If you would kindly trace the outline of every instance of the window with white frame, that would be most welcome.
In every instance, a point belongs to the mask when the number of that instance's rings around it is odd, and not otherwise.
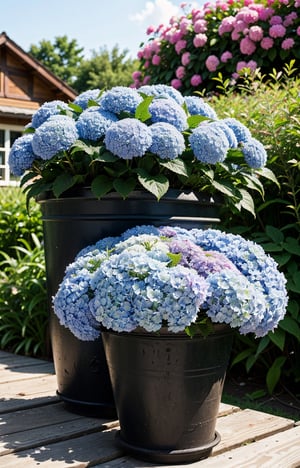
[[[10,149],[13,144],[15,140],[23,134],[24,127],[20,126],[8,126],[0,124],[0,186],[15,185],[19,185],[19,178],[12,175],[8,164],[8,160]]]

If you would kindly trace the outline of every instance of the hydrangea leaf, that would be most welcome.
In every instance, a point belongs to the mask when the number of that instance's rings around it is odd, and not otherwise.
[[[149,111],[149,106],[154,98],[153,96],[145,96],[142,102],[137,106],[135,114],[135,118],[139,119],[140,121],[144,122],[150,119],[151,117],[151,115]]]
[[[63,173],[56,177],[56,178],[53,183],[53,187],[52,189],[54,194],[57,198],[64,192],[70,188],[75,185],[77,179],[72,176],[71,174],[67,173]]]
[[[98,198],[100,198],[105,195],[111,190],[113,189],[113,184],[110,178],[104,175],[98,175],[93,181],[91,185],[91,189],[94,195]]]
[[[142,168],[137,169],[138,179],[142,186],[151,193],[159,200],[169,189],[169,183],[168,179],[164,175],[160,174],[154,176],[149,174]]]
[[[122,179],[117,179],[113,181],[113,186],[116,191],[125,199],[135,188],[136,184],[136,180],[134,178],[130,178],[126,180]]]
[[[176,159],[168,161],[160,161],[160,165],[164,167],[177,174],[179,174],[188,177],[189,175],[189,173],[185,164],[184,161],[178,158],[176,158]]]

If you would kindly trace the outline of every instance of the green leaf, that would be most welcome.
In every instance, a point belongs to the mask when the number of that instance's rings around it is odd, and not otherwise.
[[[74,144],[72,145],[71,149],[71,153],[73,154],[79,151],[83,151],[85,153],[89,155],[93,155],[97,150],[93,145],[89,145],[84,142],[85,141],[80,140],[76,140]]]
[[[251,401],[256,400],[262,398],[266,395],[266,391],[262,389],[260,389],[250,393],[246,393],[246,395]]]
[[[100,198],[105,195],[113,189],[113,184],[110,178],[104,175],[98,175],[93,181],[91,185],[91,189],[94,195],[98,198]]]
[[[274,173],[269,169],[265,167],[255,171],[255,173],[259,176],[261,176],[273,182],[279,187],[280,187],[280,185]]]
[[[135,188],[136,184],[136,180],[134,178],[130,178],[126,180],[121,179],[117,179],[113,181],[113,186],[118,193],[125,199]]]
[[[249,357],[253,352],[251,348],[247,349],[238,354],[234,359],[231,364],[231,368],[232,367],[236,364],[244,360]]]
[[[288,238],[285,240],[287,241],[282,243],[283,247],[286,251],[295,255],[300,255],[300,245],[296,238]]]
[[[285,340],[286,334],[284,330],[280,328],[278,328],[273,332],[269,332],[268,336],[273,343],[282,351],[283,351],[285,344]]]
[[[240,192],[242,196],[242,198],[237,205],[243,208],[248,211],[255,217],[255,211],[254,202],[252,196],[247,191],[243,189],[239,189]]]
[[[267,373],[266,380],[267,387],[270,394],[272,394],[280,378],[281,374],[281,369],[284,364],[286,360],[286,357],[282,356],[280,356],[276,358],[271,367]]]
[[[135,113],[135,118],[143,122],[144,122],[150,119],[151,117],[151,115],[149,111],[149,106],[151,103],[154,97],[152,96],[145,96],[143,100],[137,107]]]
[[[193,116],[189,116],[187,119],[188,126],[190,129],[198,127],[200,123],[206,120],[212,120],[207,117],[199,115],[191,115]]]
[[[53,183],[53,191],[54,195],[58,198],[61,194],[76,184],[76,179],[72,175],[67,173],[63,173],[58,176]]]
[[[257,357],[261,354],[268,345],[270,341],[270,339],[267,335],[262,338],[261,338],[257,347],[256,354]]]
[[[167,253],[167,255],[170,259],[170,264],[169,262],[168,267],[174,267],[178,265],[179,264],[182,257],[182,254],[180,253],[172,253],[171,252]]]
[[[296,320],[295,320],[287,315],[279,322],[279,328],[280,328],[286,331],[297,338],[300,344],[300,328]]]
[[[279,243],[283,242],[284,238],[284,236],[282,232],[277,228],[273,226],[267,225],[266,228],[266,234],[271,238],[273,242],[278,243]]]
[[[237,192],[235,188],[225,182],[224,183],[220,183],[215,180],[212,181],[212,186],[217,190],[223,194],[227,196],[232,198],[236,198],[237,194]]]
[[[119,158],[110,152],[105,150],[104,151],[100,151],[105,148],[101,148],[99,152],[99,154],[94,160],[94,161],[105,162],[112,162],[112,163],[118,160],[119,160]]]
[[[178,158],[173,160],[167,161],[160,161],[160,165],[164,167],[177,174],[179,174],[188,177],[189,175],[187,168],[183,160],[182,160]]]
[[[154,195],[158,200],[168,191],[169,187],[169,181],[165,176],[161,174],[154,176],[149,174],[144,170],[139,167],[136,171],[138,175],[138,179],[142,186],[148,191]]]

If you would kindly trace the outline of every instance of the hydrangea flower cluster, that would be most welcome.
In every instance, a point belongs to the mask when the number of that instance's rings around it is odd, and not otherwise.
[[[282,69],[283,65],[293,59],[298,61],[300,57],[299,53],[300,45],[300,0],[247,0],[215,0],[215,2],[208,2],[198,8],[187,10],[189,4],[182,3],[183,14],[170,18],[168,25],[161,24],[157,27],[150,26],[147,30],[149,41],[137,52],[140,63],[139,69],[133,73],[133,80],[136,87],[154,84],[162,81],[171,85],[185,94],[192,94],[193,90],[202,89],[210,91],[216,88],[217,84],[212,78],[221,73],[225,79],[229,78],[233,85],[247,67],[252,73],[259,67],[264,75],[270,73],[274,67]],[[169,69],[172,62],[172,70]]]
[[[210,104],[197,96],[184,96],[171,86],[159,84],[143,86],[139,90],[120,86],[102,92],[97,89],[84,92],[68,105],[60,101],[46,102],[36,112],[26,130],[26,134],[15,141],[10,152],[9,161],[11,171],[18,176],[25,174],[21,182],[29,196],[35,196],[46,190],[52,190],[56,198],[72,187],[90,186],[95,196],[100,198],[112,191],[117,191],[124,199],[134,190],[147,190],[159,199],[170,189],[204,190],[211,194],[221,191],[230,203],[239,204],[250,211],[254,208],[251,203],[247,206],[251,190],[256,189],[262,193],[261,177],[270,175],[264,169],[267,159],[267,154],[262,144],[253,138],[248,128],[236,119],[219,119]]]
[[[120,236],[101,239],[97,243],[82,250],[68,267],[53,301],[55,312],[61,324],[69,328],[76,337],[82,340],[93,340],[99,336],[101,326],[119,332],[129,332],[141,326],[148,332],[158,332],[164,325],[173,333],[184,331],[189,332],[189,327],[204,319],[216,323],[223,323],[238,329],[241,334],[254,333],[258,338],[275,329],[284,316],[287,304],[286,280],[283,274],[279,272],[276,262],[258,245],[239,236],[212,229],[187,229],[170,226],[138,226],[126,231]]]

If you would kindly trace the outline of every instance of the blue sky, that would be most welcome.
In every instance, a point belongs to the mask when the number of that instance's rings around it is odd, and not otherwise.
[[[1,3],[0,32],[5,31],[10,38],[27,52],[32,43],[36,45],[43,39],[53,42],[55,37],[65,35],[70,39],[76,39],[79,46],[84,48],[85,57],[90,57],[92,49],[99,53],[100,48],[106,46],[110,51],[117,43],[120,50],[128,49],[131,57],[135,58],[141,42],[147,40],[146,30],[149,25],[157,26],[161,23],[167,23],[171,16],[182,11],[179,7],[183,0],[76,0],[8,0]],[[204,2],[200,0],[193,5],[200,6]]]

